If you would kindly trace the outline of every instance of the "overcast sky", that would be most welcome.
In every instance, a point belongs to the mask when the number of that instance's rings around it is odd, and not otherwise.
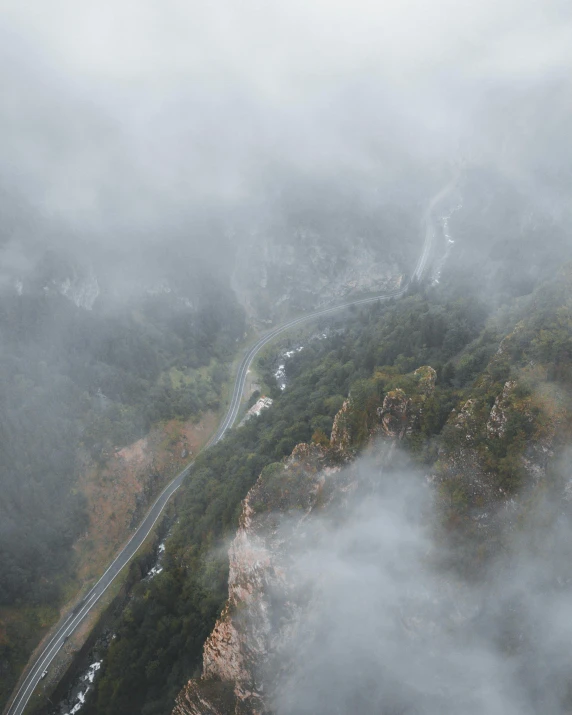
[[[338,513],[315,515],[290,536],[287,563],[280,576],[287,584],[287,619],[274,618],[270,654],[278,653],[276,665],[268,657],[268,684],[272,689],[279,668],[276,709],[280,715],[341,715],[351,712],[369,715],[564,715],[570,712],[571,562],[570,508],[565,499],[536,498],[533,513],[513,500],[497,513],[499,523],[506,519],[502,538],[490,536],[503,544],[496,561],[489,562],[488,579],[462,578],[452,568],[435,569],[436,555],[448,563],[443,539],[435,541],[431,531],[433,495],[414,474],[381,471],[362,458],[360,472],[376,484],[377,492]],[[461,539],[466,552],[462,562],[477,558]]]
[[[0,51],[3,93],[0,153],[3,183],[16,186],[46,210],[82,228],[115,225],[163,225],[174,212],[213,201],[242,201],[257,191],[260,180],[280,166],[322,175],[349,173],[390,179],[409,164],[454,161],[459,153],[493,154],[504,140],[494,136],[497,121],[506,133],[507,108],[499,107],[487,126],[479,115],[484,98],[501,86],[526,93],[532,84],[569,81],[572,65],[572,8],[567,0],[458,0],[381,2],[313,0],[221,2],[122,0],[80,3],[69,0],[3,0],[0,18]]]

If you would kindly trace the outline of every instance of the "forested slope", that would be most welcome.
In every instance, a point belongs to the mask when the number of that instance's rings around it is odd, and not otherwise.
[[[368,440],[384,395],[401,390],[410,395],[418,380],[412,373],[423,364],[436,368],[436,387],[424,403],[415,427],[402,441],[414,461],[432,471],[443,492],[443,517],[463,560],[468,545],[483,558],[483,550],[470,535],[475,522],[469,495],[470,481],[462,467],[453,475],[448,461],[454,449],[455,418],[467,403],[482,403],[487,416],[495,404],[502,402],[507,381],[514,380],[519,386],[508,399],[513,410],[502,438],[492,444],[484,421],[480,454],[497,490],[490,498],[499,505],[526,485],[526,440],[538,439],[547,418],[546,403],[538,406],[536,375],[541,374],[542,389],[565,395],[570,378],[570,273],[564,270],[552,282],[496,310],[479,300],[477,287],[451,282],[446,287],[413,293],[391,306],[373,305],[323,326],[318,334],[300,336],[305,348],[288,362],[289,387],[283,392],[273,389],[274,406],[227,437],[224,442],[199,457],[181,495],[177,508],[179,519],[167,544],[163,573],[138,585],[120,622],[86,713],[168,713],[184,680],[199,668],[202,646],[226,598],[227,557],[221,550],[238,517],[240,501],[265,467],[285,458],[300,441],[327,444],[334,417],[350,393],[352,409],[347,422],[354,451]],[[278,347],[260,359],[260,371],[271,385]],[[505,352],[515,333],[521,336],[517,355]],[[530,375],[524,367],[533,361],[537,367]],[[498,540],[487,537],[487,547],[494,548]],[[319,339],[323,328],[328,337]]]
[[[391,306],[377,305],[342,316],[328,327],[329,338],[304,341],[305,348],[289,363],[290,387],[281,394],[277,387],[273,392],[275,402],[271,409],[230,434],[222,443],[199,456],[177,505],[178,520],[168,544],[161,575],[138,585],[121,621],[94,694],[85,712],[168,713],[179,689],[200,662],[202,646],[226,598],[227,558],[219,549],[236,524],[241,501],[264,467],[288,456],[298,442],[327,439],[335,416],[350,390],[355,400],[367,403],[372,392],[378,398],[382,391],[409,379],[402,375],[432,361],[439,369],[439,384],[421,428],[428,439],[440,430],[457,398],[457,388],[443,382],[444,365],[483,330],[487,309],[473,296],[443,293],[430,299],[418,292]],[[270,385],[275,360],[271,351],[261,361],[261,371]],[[372,377],[376,365],[387,366],[382,377]],[[421,459],[432,459],[423,446]]]
[[[230,294],[218,289],[204,287],[205,302],[196,308],[175,303],[169,295],[151,295],[125,305],[122,310],[87,310],[61,295],[42,290],[38,289],[4,295],[0,304],[0,531],[0,664],[1,698],[6,697],[42,628],[53,619],[75,569],[75,557],[72,546],[87,524],[86,503],[78,485],[80,451],[102,465],[116,449],[142,437],[156,421],[174,418],[199,417],[204,410],[217,408],[228,365],[244,329],[243,316]],[[172,380],[173,372],[185,379]]]

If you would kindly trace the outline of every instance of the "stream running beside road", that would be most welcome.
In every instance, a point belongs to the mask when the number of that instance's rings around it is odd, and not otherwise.
[[[66,614],[45,640],[46,645],[41,648],[22,678],[11,702],[5,711],[6,715],[22,715],[37,686],[49,672],[50,665],[65,643],[107,591],[117,576],[132,559],[162,514],[166,505],[194,466],[192,461],[163,491],[152,505],[139,526],[99,580],[72,611]],[[268,331],[247,351],[239,365],[228,410],[218,429],[206,446],[206,449],[222,440],[227,432],[234,424],[241,406],[245,382],[249,368],[261,350],[273,340],[287,331],[317,318],[333,314],[354,306],[366,305],[401,297],[407,293],[409,286],[407,282],[398,289],[368,297],[350,300],[338,305],[313,311],[293,319]],[[430,200],[421,223],[421,230],[424,237],[419,258],[411,278],[419,281],[423,276],[432,253],[435,234],[433,215],[435,208],[456,186],[458,179],[457,175]]]

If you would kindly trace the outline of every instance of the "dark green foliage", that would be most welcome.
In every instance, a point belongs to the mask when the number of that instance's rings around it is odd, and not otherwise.
[[[61,296],[43,293],[3,297],[0,306],[0,584],[0,606],[15,606],[32,615],[30,607],[59,607],[63,587],[74,573],[72,545],[86,526],[85,502],[76,488],[78,452],[82,446],[102,462],[112,449],[140,438],[156,420],[199,415],[204,409],[216,407],[224,370],[221,364],[233,355],[237,339],[243,335],[243,317],[230,295],[220,292],[198,311],[174,310],[172,305],[161,305],[161,298],[148,299],[133,312],[111,313],[81,310]],[[30,614],[29,621],[36,624],[36,632],[20,618],[0,640],[0,704],[7,696],[40,633],[38,619]],[[211,378],[173,388],[160,379],[161,372],[173,367],[209,365],[214,360]]]
[[[549,412],[561,409],[558,403],[569,390],[572,383],[572,372],[570,368],[572,353],[572,285],[570,267],[563,269],[551,282],[540,286],[526,301],[515,302],[509,309],[505,309],[504,325],[505,337],[485,331],[481,337],[468,346],[459,360],[456,381],[463,366],[481,362],[483,353],[489,357],[489,362],[466,394],[473,402],[471,409],[471,445],[475,450],[475,458],[499,492],[513,494],[522,487],[526,474],[524,458],[530,445],[546,437],[545,425],[555,419]],[[449,426],[442,433],[442,443],[451,454],[466,447],[465,431]],[[501,429],[498,425],[490,433],[486,426],[495,401],[502,413]],[[545,390],[547,383],[558,382],[557,390]],[[465,509],[475,505],[468,496],[463,503]],[[539,401],[536,396],[537,389],[540,394],[546,392],[546,397]],[[450,483],[447,488],[457,491],[457,484]],[[453,510],[459,515],[460,507],[455,503]]]
[[[187,351],[193,349],[200,355],[200,364],[208,364],[212,358],[226,359],[242,327],[235,312],[223,298],[197,315],[187,314],[185,328],[177,315],[168,324],[153,324],[151,306],[145,320],[134,320],[130,315],[110,316],[79,310],[62,297],[22,296],[4,300],[0,312],[1,351],[0,356],[0,401],[3,406],[0,416],[0,604],[13,603],[18,599],[41,603],[58,599],[58,588],[49,575],[66,571],[69,566],[69,547],[84,525],[83,502],[74,489],[77,451],[81,442],[95,457],[102,456],[114,446],[122,445],[141,437],[156,420],[197,415],[206,408],[216,406],[217,396],[212,386],[201,382],[176,389],[157,383],[161,367],[186,363]]]
[[[202,647],[227,596],[227,544],[236,527],[241,502],[262,471],[267,478],[267,489],[285,490],[280,462],[300,442],[309,442],[318,430],[328,436],[335,416],[349,392],[354,404],[351,429],[357,446],[366,439],[384,392],[399,386],[415,390],[417,381],[392,367],[383,367],[382,376],[371,377],[377,366],[390,364],[403,356],[414,369],[433,360],[443,362],[453,356],[444,343],[449,332],[447,315],[455,326],[463,324],[465,342],[474,338],[482,327],[484,313],[475,300],[463,299],[428,301],[419,294],[392,305],[374,305],[355,313],[349,323],[346,316],[330,323],[331,333],[329,339],[304,338],[304,349],[288,361],[289,386],[284,392],[273,390],[274,406],[227,436],[223,442],[198,457],[193,470],[182,489],[177,508],[179,519],[167,544],[163,572],[151,581],[139,583],[117,629],[117,637],[110,649],[92,699],[85,707],[85,715],[102,715],[121,711],[122,715],[165,715],[172,710],[174,698],[187,679],[201,668]],[[439,431],[456,399],[453,392],[442,387],[428,400],[421,427],[424,436],[430,437]],[[283,346],[276,346],[259,359],[265,384],[275,384],[272,373]],[[424,334],[425,319],[432,321],[430,333]],[[256,507],[264,510],[263,500]]]

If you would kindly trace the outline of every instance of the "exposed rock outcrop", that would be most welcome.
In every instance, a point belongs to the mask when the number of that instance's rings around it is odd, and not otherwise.
[[[378,415],[382,432],[388,437],[395,439],[402,439],[406,434],[410,433],[412,425],[412,416],[410,408],[411,402],[403,390],[398,388],[389,392],[385,397],[381,408],[378,408]]]
[[[228,601],[204,647],[202,679],[190,681],[177,700],[174,715],[245,713],[252,715],[264,712],[266,707],[264,681],[279,642],[286,637],[300,607],[297,596],[290,591],[289,572],[291,567],[290,544],[297,535],[307,516],[322,498],[325,481],[341,477],[341,466],[328,466],[326,451],[320,446],[300,444],[285,464],[277,463],[266,467],[244,501],[238,530],[229,551],[230,568]]]
[[[342,407],[335,416],[331,432],[330,443],[332,449],[339,453],[347,452],[351,443],[351,437],[349,425],[350,407],[350,400],[346,399],[343,404]]]
[[[430,366],[422,366],[414,371],[413,375],[416,379],[418,383],[418,389],[423,396],[428,397],[434,392],[436,384],[437,376],[435,369]]]
[[[490,412],[486,427],[488,438],[501,438],[504,436],[508,419],[507,413],[509,406],[509,399],[517,384],[516,380],[510,380],[505,383],[502,393],[496,398],[493,406]]]
[[[361,292],[394,290],[402,286],[404,278],[402,270],[394,260],[388,259],[387,250],[380,250],[379,240],[354,235],[350,245],[345,237],[341,237],[336,249],[332,250],[332,231],[316,231],[308,226],[298,225],[285,233],[271,220],[256,226],[244,227],[240,240],[241,247],[232,280],[234,290],[248,313],[256,318],[266,319],[273,318],[288,310],[304,310],[321,306]]]
[[[454,418],[454,428],[461,433],[466,443],[473,444],[477,434],[478,426],[478,422],[476,414],[476,400],[471,398],[472,399],[467,400]]]
[[[213,681],[204,681],[191,680],[179,695],[172,715],[221,715],[234,712],[236,701],[234,694],[234,686],[233,682]]]
[[[335,418],[329,447],[312,444],[299,444],[285,463],[275,463],[265,468],[243,502],[238,531],[229,550],[229,599],[204,647],[202,678],[191,680],[178,697],[173,715],[262,715],[270,710],[273,677],[284,666],[284,648],[292,636],[309,597],[293,586],[292,545],[304,545],[306,521],[313,511],[334,504],[344,504],[358,486],[358,476],[349,460],[352,449],[351,421],[354,416],[351,400],[346,400]],[[389,392],[379,410],[381,428],[373,433],[391,448],[379,451],[387,459],[393,443],[403,438],[416,414],[415,409],[409,409],[411,401],[401,389]]]

